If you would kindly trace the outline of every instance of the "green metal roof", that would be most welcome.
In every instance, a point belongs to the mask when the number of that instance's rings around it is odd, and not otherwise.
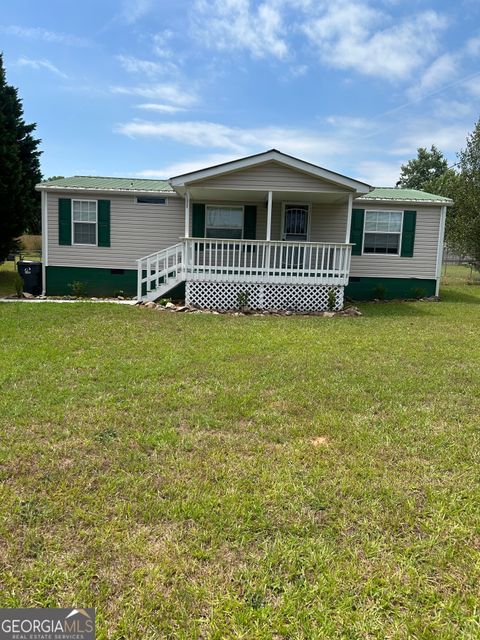
[[[77,189],[125,191],[141,191],[164,192],[169,192],[173,191],[171,186],[167,180],[161,180],[130,178],[106,177],[82,176],[74,176],[72,177],[60,178],[40,183],[40,187],[64,189]]]
[[[422,191],[421,190],[387,187],[379,187],[374,189],[371,192],[358,198],[358,200],[382,200],[422,202],[432,202],[450,204],[454,202],[451,199]]]

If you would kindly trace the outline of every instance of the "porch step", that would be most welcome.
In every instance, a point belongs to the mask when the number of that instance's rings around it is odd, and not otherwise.
[[[183,277],[174,277],[169,280],[158,287],[149,291],[143,298],[145,300],[154,301],[162,297],[174,288],[180,284],[185,281]]]

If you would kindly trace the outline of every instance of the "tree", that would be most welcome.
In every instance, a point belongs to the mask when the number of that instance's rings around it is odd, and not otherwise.
[[[458,153],[459,159],[460,178],[456,192],[456,223],[458,227],[458,247],[462,249],[462,252],[472,257],[476,264],[480,265],[480,119],[475,125],[473,132],[467,138],[466,147]]]
[[[396,185],[404,188],[419,189],[423,189],[425,184],[435,178],[440,176],[446,172],[448,168],[448,164],[442,152],[432,145],[430,151],[421,147],[417,149],[417,157],[409,161],[405,164],[401,166],[400,178]]]
[[[17,246],[16,238],[25,232],[40,232],[40,198],[35,189],[35,184],[41,180],[39,157],[41,153],[38,149],[40,141],[31,136],[37,126],[33,124],[26,124],[23,118],[23,107],[16,88],[7,84],[2,55],[0,54],[0,216],[0,261],[5,259],[9,252]]]

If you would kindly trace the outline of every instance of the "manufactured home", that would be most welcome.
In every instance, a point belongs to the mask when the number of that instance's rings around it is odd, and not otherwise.
[[[257,309],[323,310],[329,306],[342,307],[346,297],[357,301],[375,298],[406,298],[438,295],[446,211],[452,200],[421,191],[395,188],[379,188],[273,150],[163,180],[75,176],[39,183],[42,199],[44,289],[47,295],[70,295],[73,283],[80,282],[89,296],[127,295],[150,301],[163,297],[185,297],[186,302],[204,308],[237,309],[240,299]]]

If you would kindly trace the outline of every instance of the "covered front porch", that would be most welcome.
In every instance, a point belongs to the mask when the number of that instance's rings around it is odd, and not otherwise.
[[[186,285],[186,300],[192,304],[216,308],[235,308],[243,298],[252,308],[322,309],[331,306],[339,309],[343,303],[343,287],[348,283],[351,253],[350,234],[353,200],[358,193],[368,191],[368,186],[273,151],[260,158],[250,158],[171,179],[172,188],[184,199],[184,238],[176,245],[138,260],[138,298],[152,300],[164,295],[174,286],[182,282]]]

